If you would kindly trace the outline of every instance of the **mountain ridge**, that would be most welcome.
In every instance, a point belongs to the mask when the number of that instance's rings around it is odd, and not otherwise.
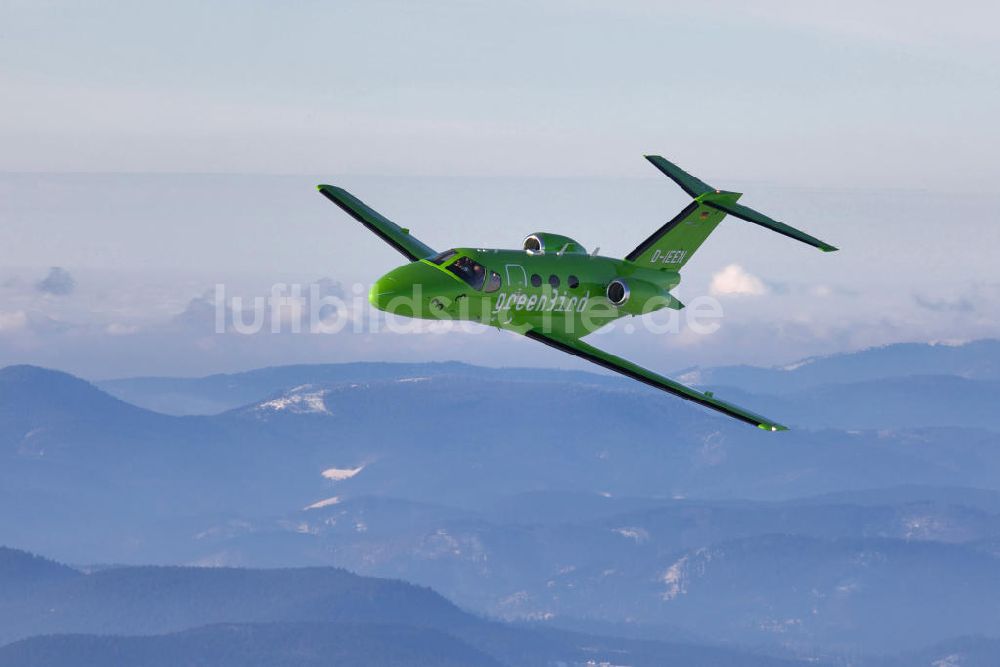
[[[686,665],[789,667],[804,662],[719,646],[617,639],[541,627],[512,626],[480,618],[463,611],[432,590],[395,580],[364,577],[334,568],[246,569],[136,566],[102,570],[63,581],[41,582],[21,590],[0,589],[0,665],[68,666],[81,664],[81,655],[98,661],[130,659],[148,665],[190,664],[235,665],[234,658],[258,660],[248,664],[309,666],[329,663],[331,656],[339,656],[351,664],[515,666],[627,658],[634,665],[663,665],[682,655]],[[204,655],[217,658],[221,662],[206,661]],[[161,660],[172,655],[173,663]]]

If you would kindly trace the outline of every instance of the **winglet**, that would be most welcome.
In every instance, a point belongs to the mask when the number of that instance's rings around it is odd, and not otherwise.
[[[778,424],[758,424],[758,428],[767,431],[777,432],[778,431],[787,431],[788,427]]]

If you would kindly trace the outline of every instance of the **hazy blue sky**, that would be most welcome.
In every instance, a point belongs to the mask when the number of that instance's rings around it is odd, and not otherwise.
[[[176,317],[220,280],[258,290],[277,279],[371,280],[399,259],[313,192],[314,182],[343,183],[433,245],[515,245],[532,230],[566,231],[611,255],[625,252],[685,203],[685,197],[640,158],[643,153],[660,152],[712,183],[748,192],[745,201],[844,248],[830,257],[747,225],[730,221],[689,266],[684,291],[701,295],[733,263],[764,288],[728,296],[724,329],[707,341],[639,335],[619,344],[661,368],[722,361],[770,362],[896,340],[957,339],[999,334],[1000,292],[994,260],[1000,207],[1000,46],[995,34],[1000,5],[983,2],[560,2],[258,2],[85,3],[10,0],[0,3],[0,282],[0,363],[35,361],[101,375],[154,370],[188,372],[280,362],[405,355],[501,362],[520,358],[525,346],[506,343],[493,355],[481,343],[353,337],[322,343],[229,343],[176,329]],[[76,283],[67,294],[38,288],[51,266],[64,266]],[[530,363],[548,363],[551,355],[532,351]]]
[[[1000,8],[991,2],[721,2],[571,1],[287,2],[60,2],[5,0],[0,11],[0,74],[5,103],[0,108],[1,169],[12,171],[124,171],[632,176],[636,154],[661,150],[704,165],[723,177],[745,176],[807,185],[925,187],[995,191],[1000,175],[995,117],[1000,105],[1000,55],[995,30]]]

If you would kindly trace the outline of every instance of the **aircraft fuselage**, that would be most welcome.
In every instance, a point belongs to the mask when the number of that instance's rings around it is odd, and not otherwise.
[[[677,272],[645,269],[627,261],[581,252],[543,252],[523,250],[457,248],[432,257],[400,266],[381,277],[372,287],[369,297],[375,307],[393,314],[428,319],[468,320],[508,329],[521,330],[532,328],[576,336],[583,336],[623,316],[649,313],[664,307],[680,307],[679,302],[668,293],[681,280]],[[628,293],[616,304],[609,298],[608,287],[615,279],[622,279]]]

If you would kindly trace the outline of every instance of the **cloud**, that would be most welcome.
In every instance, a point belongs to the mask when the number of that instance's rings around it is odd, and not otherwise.
[[[963,297],[952,299],[936,299],[925,297],[919,294],[915,294],[914,299],[919,307],[935,312],[969,313],[975,311],[975,304],[968,298]]]
[[[9,335],[44,336],[65,334],[70,331],[80,331],[84,328],[63,322],[37,310],[17,309],[19,310],[0,311],[0,334]]]
[[[737,264],[730,264],[721,271],[714,274],[709,288],[710,294],[714,296],[735,295],[744,295],[759,296],[767,293],[768,289],[764,282],[759,278],[749,273],[741,266]]]
[[[172,318],[170,328],[178,330],[188,330],[204,334],[213,332],[216,320],[215,290],[207,290],[202,295],[192,298],[183,310]],[[226,313],[228,319],[229,312],[227,308]]]
[[[43,293],[60,296],[67,295],[73,292],[76,282],[70,273],[61,267],[51,267],[47,276],[36,284],[36,289]]]
[[[130,335],[137,333],[140,330],[138,326],[131,324],[126,324],[117,322],[113,322],[105,328],[105,332],[109,335],[113,336]]]
[[[8,332],[23,329],[28,325],[28,316],[26,312],[22,310],[7,312],[0,311],[0,332]]]
[[[819,284],[809,288],[809,295],[821,298],[840,297],[856,297],[860,295],[860,291],[840,285],[823,284]]]

